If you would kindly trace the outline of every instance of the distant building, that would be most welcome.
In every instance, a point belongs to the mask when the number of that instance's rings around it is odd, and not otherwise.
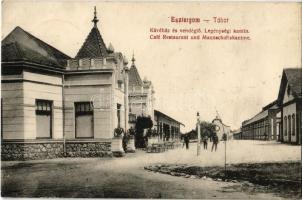
[[[238,140],[242,139],[242,133],[241,128],[236,130],[231,132],[232,136],[232,137],[234,140]]]
[[[217,115],[215,118],[215,119],[212,120],[212,123],[216,125],[216,126],[220,128],[217,128],[216,132],[219,139],[220,140],[221,140],[224,133],[228,135],[226,136],[229,137],[230,135],[230,126],[227,125],[222,122],[221,118]]]
[[[287,68],[283,70],[283,71],[277,100],[264,107],[261,112],[256,115],[252,118],[243,122],[242,123],[242,130],[241,139],[273,140],[275,140],[287,143],[297,144],[301,144],[302,124],[302,72],[301,68]]]
[[[159,136],[159,139],[163,141],[166,141],[180,139],[181,135],[180,128],[180,126],[184,126],[184,124],[163,113],[157,110],[154,110],[154,119],[155,123],[154,126]]]
[[[2,83],[1,88],[2,94],[1,103],[2,121],[1,119],[2,159],[6,160],[23,159],[35,159],[61,157],[65,154],[72,157],[77,156],[102,156],[110,154],[110,145],[113,134],[115,128],[119,127],[127,129],[128,123],[128,76],[127,61],[121,53],[114,51],[112,45],[106,46],[97,26],[96,10],[93,19],[93,26],[86,39],[75,58],[71,58],[53,47],[18,27],[2,40]]]
[[[283,70],[279,91],[277,102],[281,109],[281,121],[280,125],[281,129],[280,133],[280,141],[288,143],[301,144],[302,136],[302,72],[301,68],[288,68]]]
[[[277,100],[268,105],[264,107],[263,107],[262,111],[250,119],[243,122],[242,123],[242,134],[241,139],[263,140],[276,140],[279,134],[279,128],[277,125],[277,121],[278,119],[277,114],[280,110],[277,104]]]
[[[133,54],[132,60],[132,64],[129,71],[129,122],[130,126],[134,127],[135,125],[136,119],[139,115],[140,116],[150,117],[154,124],[154,107],[155,101],[154,92],[155,94],[153,87],[152,82],[147,80],[147,79],[142,80],[135,64],[135,59]]]

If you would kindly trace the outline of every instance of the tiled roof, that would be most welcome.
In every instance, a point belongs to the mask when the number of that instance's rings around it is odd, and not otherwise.
[[[274,101],[267,105],[262,108],[262,111],[270,109],[270,110],[279,109],[280,108],[277,104],[277,100]]]
[[[78,52],[76,56],[77,59],[83,58],[87,58],[106,57],[108,54],[106,46],[100,33],[97,27],[96,26],[91,29],[91,30],[84,43]]]
[[[281,82],[279,90],[278,99],[278,105],[281,105],[282,103],[286,88],[286,84],[288,83],[293,94],[293,95],[295,98],[302,97],[302,69],[300,68],[287,68],[283,70],[282,79],[281,77]]]
[[[250,119],[243,122],[243,125],[247,125],[260,120],[266,118],[268,115],[268,110],[265,110],[257,114],[253,117]]]
[[[288,69],[284,69],[285,74],[291,89],[294,95],[295,96],[300,95],[301,97],[302,89],[301,91],[302,83],[302,75],[301,68],[286,68]]]
[[[13,61],[20,61],[20,60],[43,64],[58,68],[63,68],[66,64],[66,60],[71,58],[70,57],[53,47],[32,35],[21,28],[17,26],[11,33],[2,40],[2,62]]]
[[[178,121],[167,115],[160,111],[156,110],[154,110],[154,115],[158,116],[162,116],[166,118],[179,124],[185,126],[184,124]]]
[[[136,67],[133,63],[131,67],[130,66],[129,75],[129,85],[134,86],[132,85],[137,86],[142,86],[143,84],[143,83]]]

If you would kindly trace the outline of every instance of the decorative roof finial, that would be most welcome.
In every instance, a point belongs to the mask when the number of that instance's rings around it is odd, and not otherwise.
[[[134,67],[135,63],[134,53],[133,51],[132,60],[131,58],[132,64]]]
[[[98,21],[97,16],[96,5],[94,8],[94,17],[92,21],[94,23],[94,27],[97,27],[97,24],[99,20]]]

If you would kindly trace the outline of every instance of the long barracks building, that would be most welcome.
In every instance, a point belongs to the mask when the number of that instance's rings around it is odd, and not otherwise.
[[[262,111],[250,119],[243,122],[242,123],[241,131],[240,135],[236,135],[235,139],[245,139],[268,140],[275,140],[286,143],[297,144],[302,144],[302,68],[287,68],[283,70],[278,96],[276,100],[263,108]]]

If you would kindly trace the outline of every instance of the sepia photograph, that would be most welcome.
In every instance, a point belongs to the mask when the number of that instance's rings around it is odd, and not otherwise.
[[[1,198],[102,198],[119,199],[123,198],[138,199],[264,199],[268,200],[301,199],[302,173],[301,165],[302,119],[302,4],[297,2],[260,2],[142,1],[75,1],[2,0],[1,8]]]

